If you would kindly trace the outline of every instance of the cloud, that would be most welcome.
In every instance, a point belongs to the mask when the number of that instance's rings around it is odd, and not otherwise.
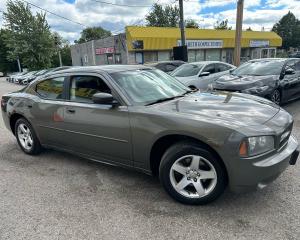
[[[124,30],[124,26],[145,23],[145,16],[152,7],[121,7],[100,3],[95,0],[27,0],[27,1],[77,22],[81,23],[86,26],[102,26],[116,33]],[[244,27],[250,27],[255,30],[261,30],[262,26],[269,29],[285,14],[290,10],[300,19],[300,7],[299,0],[245,0],[244,21]],[[231,26],[235,27],[236,9],[236,0],[185,0],[184,5],[185,19],[192,18],[199,22],[201,27],[212,28],[217,21],[228,19]],[[47,20],[53,31],[57,31],[65,38],[72,42],[80,37],[80,33],[84,27],[80,25],[47,13]],[[167,4],[178,4],[173,0],[104,0],[108,2],[120,4],[150,6],[154,3]],[[5,10],[6,0],[0,0],[0,10]],[[3,26],[3,18],[0,11],[0,26]],[[32,6],[32,10],[35,12],[40,10]]]

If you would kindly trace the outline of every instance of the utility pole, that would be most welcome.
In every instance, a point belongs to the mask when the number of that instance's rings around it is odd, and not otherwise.
[[[234,59],[234,64],[235,66],[239,66],[240,64],[241,50],[241,46],[242,28],[243,16],[244,0],[238,0],[237,3],[237,12],[236,27],[235,40]]]
[[[60,67],[62,66],[62,61],[61,54],[59,46],[60,45],[60,41],[57,35],[56,37],[55,35],[54,39],[56,48],[57,48],[58,55],[59,59]]]
[[[180,22],[181,38],[181,46],[185,46],[186,45],[185,38],[185,31],[184,20],[183,5],[183,0],[179,0],[179,4],[180,16]]]
[[[18,59],[17,57],[17,61],[19,72],[22,72],[20,61],[19,57]]]

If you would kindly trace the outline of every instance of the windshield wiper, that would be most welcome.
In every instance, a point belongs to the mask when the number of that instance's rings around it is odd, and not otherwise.
[[[155,101],[149,103],[144,106],[147,106],[152,105],[163,102],[173,100],[177,98],[184,97],[184,95],[187,93],[180,95],[172,97],[165,98],[159,99]]]

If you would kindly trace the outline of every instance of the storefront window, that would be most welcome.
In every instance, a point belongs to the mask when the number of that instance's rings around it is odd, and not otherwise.
[[[121,64],[122,62],[121,58],[121,54],[115,54],[115,64]]]
[[[195,52],[197,51],[193,50],[188,50],[188,62],[195,62]]]
[[[221,51],[222,50],[216,49],[210,49],[206,50],[206,60],[209,61],[220,61]]]
[[[170,60],[170,52],[166,51],[162,51],[164,52],[158,52],[158,61],[165,61]]]
[[[153,62],[159,61],[158,60],[158,52],[144,52],[144,63]]]
[[[205,59],[205,57],[204,50],[196,50],[195,54],[196,52],[196,59],[194,60],[199,61],[204,61]]]

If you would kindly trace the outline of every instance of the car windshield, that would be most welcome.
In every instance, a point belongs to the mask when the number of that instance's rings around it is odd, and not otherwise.
[[[268,75],[279,75],[285,62],[283,61],[270,61],[266,60],[266,61],[261,60],[261,61],[248,62],[242,65],[233,71],[232,74],[233,75],[241,76],[244,75],[265,76]]]
[[[203,66],[203,64],[184,64],[182,65],[173,71],[171,75],[175,77],[186,77],[193,76],[197,75],[202,68]]]
[[[114,73],[111,74],[112,77],[131,101],[138,105],[148,105],[182,96],[186,93],[190,92],[190,89],[186,87],[174,78],[167,74],[159,70],[150,69],[150,70],[142,70],[126,71]]]

